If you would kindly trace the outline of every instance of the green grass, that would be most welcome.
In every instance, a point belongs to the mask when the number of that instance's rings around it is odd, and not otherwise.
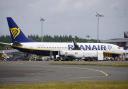
[[[2,84],[4,85],[0,84],[0,89],[128,89],[128,81],[82,81],[80,82],[56,82],[50,83],[34,84]]]
[[[54,61],[56,62],[52,62],[49,64],[62,65],[93,65],[96,66],[94,65],[101,66],[109,66],[122,67],[128,67],[128,61]]]

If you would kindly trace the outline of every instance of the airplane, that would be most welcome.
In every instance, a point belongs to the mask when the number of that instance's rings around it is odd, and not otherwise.
[[[18,50],[22,52],[33,54],[45,56],[54,56],[54,58],[65,59],[71,59],[69,58],[78,59],[95,58],[96,60],[103,60],[103,57],[111,57],[115,58],[118,57],[123,54],[124,50],[120,47],[116,45],[107,43],[78,43],[74,41],[72,42],[35,42],[27,38],[22,31],[14,21],[11,17],[7,17],[7,20],[11,37],[12,43],[6,43],[0,42],[0,44],[9,45],[13,48]],[[102,53],[102,58],[100,59],[101,55]]]

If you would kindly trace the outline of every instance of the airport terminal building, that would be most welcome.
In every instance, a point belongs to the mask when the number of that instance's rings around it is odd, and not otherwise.
[[[102,42],[106,43],[110,43],[115,44],[119,46],[125,48],[123,49],[128,50],[128,32],[124,32],[124,38],[118,38],[106,40],[102,41]]]

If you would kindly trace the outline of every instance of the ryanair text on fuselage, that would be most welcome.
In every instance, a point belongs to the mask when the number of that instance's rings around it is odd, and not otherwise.
[[[79,45],[80,49],[83,50],[111,50],[112,46],[110,45]],[[74,47],[74,45],[69,44],[68,46],[68,50],[72,50]]]

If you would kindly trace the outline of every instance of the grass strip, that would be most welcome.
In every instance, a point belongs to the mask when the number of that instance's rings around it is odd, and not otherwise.
[[[53,62],[50,62],[50,64],[61,65],[93,65],[96,66],[94,65],[101,66],[109,66],[122,67],[128,67],[128,61],[57,61]]]
[[[0,84],[0,89],[128,89],[128,81],[83,81],[79,82],[56,82],[46,83],[30,84]]]

